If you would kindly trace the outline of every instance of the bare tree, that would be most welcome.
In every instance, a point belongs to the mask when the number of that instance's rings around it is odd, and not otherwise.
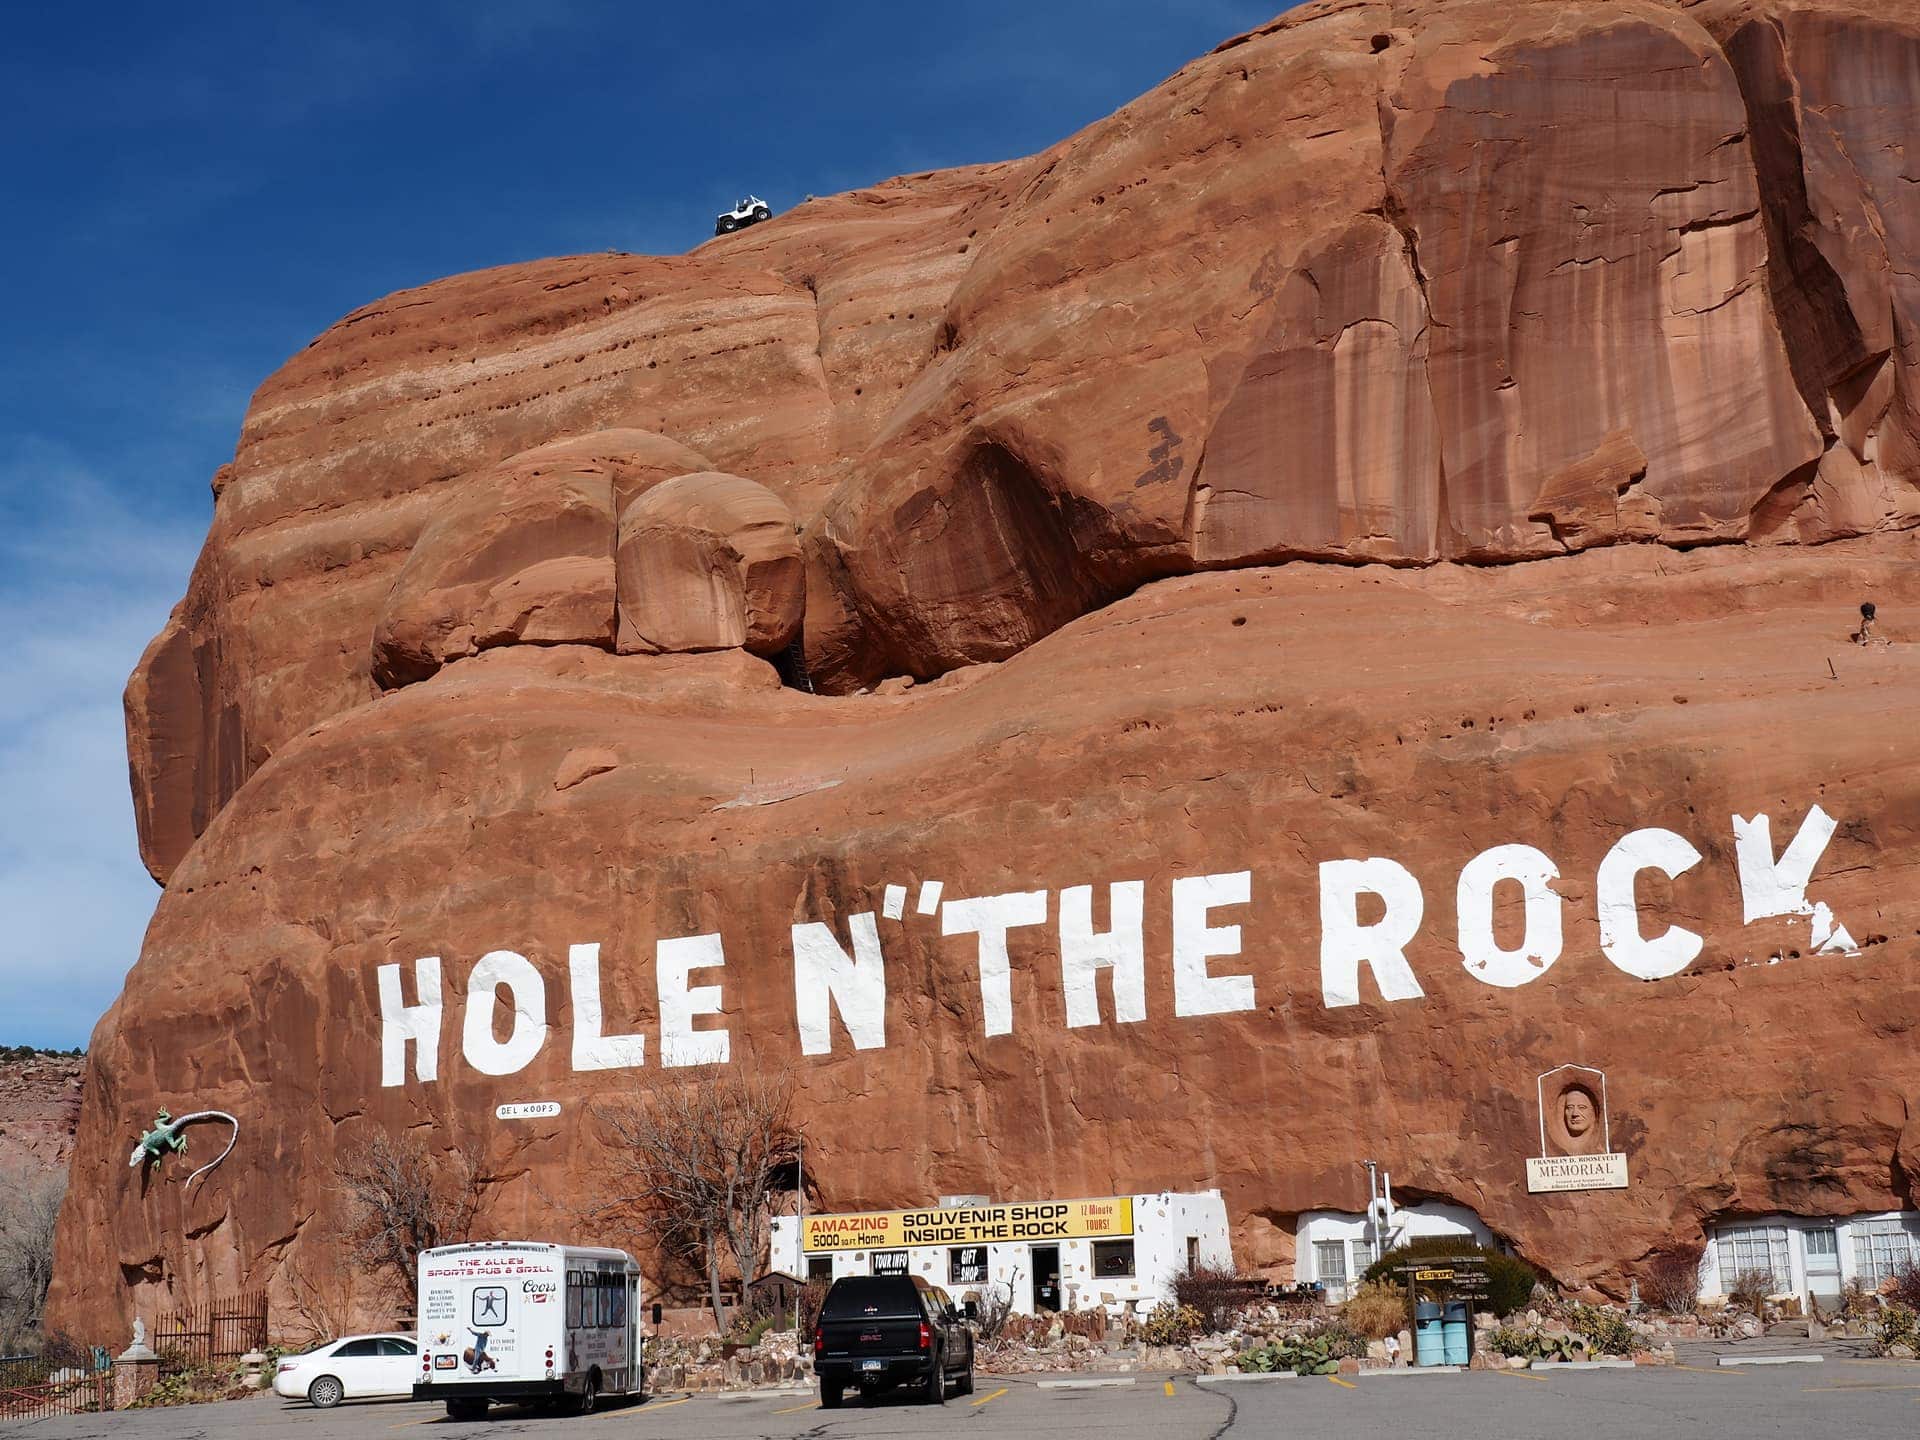
[[[767,1239],[770,1193],[798,1157],[790,1076],[744,1063],[726,1072],[657,1088],[595,1107],[609,1146],[608,1199],[593,1213],[625,1217],[650,1232],[663,1247],[698,1261],[704,1274],[716,1325],[724,1329],[725,1317],[719,1289],[724,1251],[730,1252],[744,1285],[757,1279]]]
[[[416,1300],[418,1254],[425,1250],[469,1240],[487,1181],[464,1154],[452,1150],[438,1164],[419,1138],[378,1133],[343,1156],[339,1171],[349,1211],[342,1234],[351,1258],[366,1274],[392,1283],[411,1300]]]
[[[67,1182],[64,1171],[37,1175],[22,1173],[0,1177],[0,1347],[9,1348],[40,1331],[48,1289],[53,1273],[54,1233]]]

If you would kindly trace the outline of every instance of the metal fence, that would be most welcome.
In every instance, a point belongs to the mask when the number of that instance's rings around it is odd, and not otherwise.
[[[57,1367],[39,1356],[0,1357],[0,1420],[26,1420],[103,1411],[112,1409],[112,1375],[110,1369],[97,1369],[91,1364],[78,1367]]]
[[[156,1321],[151,1344],[166,1366],[205,1365],[265,1348],[268,1330],[268,1302],[265,1290],[227,1297],[219,1297],[169,1313]]]

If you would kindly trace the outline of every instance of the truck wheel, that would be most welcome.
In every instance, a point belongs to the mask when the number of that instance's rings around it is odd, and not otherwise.
[[[961,1395],[970,1395],[974,1393],[974,1373],[972,1356],[970,1354],[968,1364],[957,1388],[957,1393]]]
[[[820,1404],[823,1409],[842,1408],[844,1391],[841,1384],[822,1380],[820,1384]]]
[[[331,1408],[339,1404],[344,1397],[344,1388],[340,1380],[330,1375],[324,1375],[316,1378],[311,1384],[307,1394],[310,1403],[316,1408]]]
[[[474,1421],[484,1419],[488,1404],[487,1399],[464,1397],[455,1399],[451,1398],[446,1401],[446,1408],[449,1419],[455,1421]]]
[[[924,1397],[927,1402],[934,1405],[943,1405],[946,1397],[946,1379],[944,1357],[936,1357],[926,1381]]]
[[[592,1414],[596,1405],[599,1383],[598,1370],[589,1372],[584,1382],[576,1407],[576,1413],[580,1415]]]

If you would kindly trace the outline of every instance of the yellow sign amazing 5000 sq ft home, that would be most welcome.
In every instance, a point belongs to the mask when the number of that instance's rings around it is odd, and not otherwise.
[[[1084,1238],[1124,1238],[1133,1235],[1133,1200],[1129,1197],[969,1206],[903,1211],[808,1216],[804,1222],[802,1242],[805,1252],[821,1252],[954,1244],[968,1244]]]

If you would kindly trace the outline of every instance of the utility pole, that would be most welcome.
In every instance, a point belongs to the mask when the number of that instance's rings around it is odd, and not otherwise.
[[[804,1131],[798,1131],[797,1137],[796,1237],[796,1267],[801,1273],[796,1276],[797,1283],[794,1294],[794,1328],[797,1345],[804,1342],[800,1334],[801,1292],[808,1280],[805,1274],[804,1229],[805,1204],[804,1185]]]

